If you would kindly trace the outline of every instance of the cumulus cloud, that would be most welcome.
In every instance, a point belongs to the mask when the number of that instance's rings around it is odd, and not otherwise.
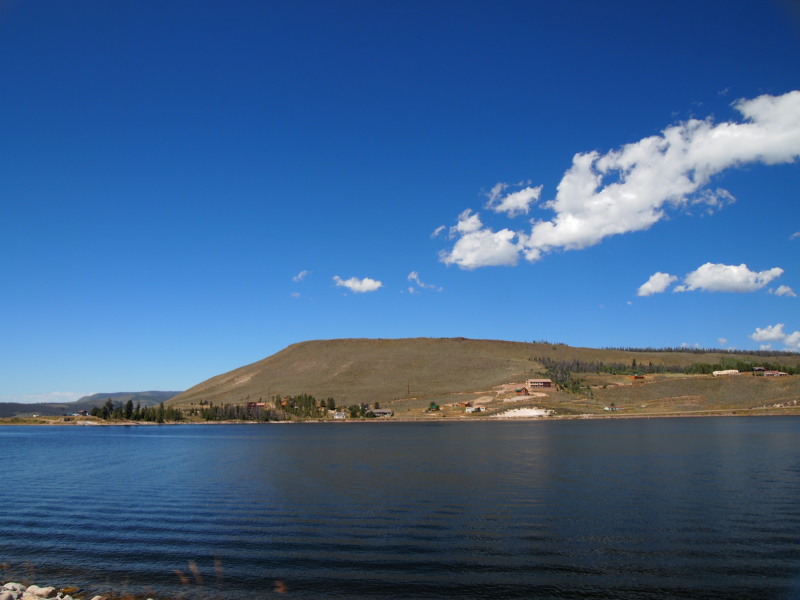
[[[742,293],[755,291],[762,288],[783,273],[783,269],[777,267],[759,272],[751,271],[745,263],[737,266],[711,263],[706,263],[686,276],[683,284],[675,288],[676,292],[692,291],[697,290],[716,292],[737,292]]]
[[[367,277],[362,279],[354,277],[345,280],[338,276],[334,276],[333,279],[336,283],[336,287],[344,287],[355,293],[361,293],[372,292],[382,287],[382,282]]]
[[[442,291],[444,289],[442,287],[431,284],[427,284],[422,281],[417,271],[413,271],[408,275],[407,280],[417,285],[417,287],[411,286],[408,287],[408,292],[412,294],[416,293],[421,289],[430,289],[438,291]]]
[[[470,214],[468,223],[462,214],[450,237],[458,238],[451,250],[441,252],[442,262],[468,269],[487,266],[516,264],[519,254],[532,262],[557,249],[581,249],[597,244],[609,236],[645,230],[664,218],[670,211],[698,207],[712,213],[734,200],[726,190],[708,188],[711,178],[724,170],[749,163],[777,164],[795,161],[800,154],[800,90],[779,96],[765,95],[735,102],[733,106],[743,117],[742,122],[715,123],[710,119],[693,119],[666,128],[660,133],[603,154],[597,151],[578,153],[558,184],[555,198],[538,206],[555,214],[550,219],[533,219],[529,232],[496,231],[482,225],[479,216]],[[541,188],[530,187],[505,196],[506,184],[497,184],[489,195],[489,208],[512,217],[527,212]]]
[[[503,265],[512,266],[517,263],[519,252],[518,244],[515,240],[517,234],[505,228],[496,232],[484,228],[478,215],[467,209],[459,217],[457,225],[451,228],[450,235],[458,238],[450,252],[441,252],[440,259],[446,264],[455,264],[464,269],[469,270],[486,266],[499,266]]]
[[[296,275],[291,279],[295,282],[300,282],[306,278],[306,277],[309,273],[309,271],[305,270],[303,270]]]
[[[637,291],[637,296],[648,296],[659,293],[663,293],[670,285],[678,279],[678,277],[667,273],[656,272],[649,278],[647,282],[640,286]]]
[[[770,289],[768,292],[777,296],[781,296],[796,297],[797,295],[790,286],[782,285],[774,290]]]
[[[766,342],[768,348],[773,342],[783,344],[786,348],[791,350],[800,351],[800,331],[796,331],[790,334],[783,332],[784,324],[780,322],[779,324],[771,325],[764,328],[756,328],[755,332],[749,337],[758,342]]]

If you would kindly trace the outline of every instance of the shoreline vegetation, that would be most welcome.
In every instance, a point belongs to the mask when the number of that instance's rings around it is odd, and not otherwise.
[[[94,417],[77,418],[66,422],[63,418],[47,417],[0,418],[0,426],[88,426],[111,427],[197,425],[280,425],[303,424],[326,424],[343,425],[347,424],[414,423],[527,422],[553,422],[575,420],[603,420],[724,417],[761,416],[791,416],[800,415],[800,401],[797,406],[775,407],[770,408],[762,407],[731,409],[703,409],[688,411],[637,413],[626,413],[619,411],[607,414],[591,413],[558,415],[550,414],[531,415],[525,414],[498,415],[482,417],[459,416],[455,417],[430,417],[422,416],[392,417],[336,420],[328,418],[313,418],[289,420],[267,421],[244,420],[240,419],[209,421],[195,419],[157,422],[151,421],[131,421],[123,419],[102,420]]]

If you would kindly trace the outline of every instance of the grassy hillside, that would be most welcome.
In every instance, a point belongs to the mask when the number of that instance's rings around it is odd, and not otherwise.
[[[295,344],[265,359],[207,380],[180,394],[168,402],[172,406],[186,407],[204,402],[237,404],[283,396],[310,394],[318,398],[334,397],[339,405],[380,402],[382,406],[392,407],[398,415],[417,414],[433,400],[441,405],[469,401],[491,404],[491,413],[507,408],[510,400],[516,401],[513,389],[528,378],[547,375],[542,361],[585,368],[590,363],[610,365],[683,368],[699,363],[715,364],[738,361],[759,365],[765,362],[793,369],[800,368],[800,355],[779,353],[774,356],[728,352],[638,351],[607,349],[575,348],[561,344],[512,342],[489,340],[415,338],[411,339],[349,339],[312,341]],[[739,376],[734,379],[750,386],[742,393],[735,384],[705,375],[687,376],[647,375],[646,381],[632,385],[629,376],[575,371],[573,375],[584,380],[584,388],[578,395],[552,391],[547,397],[518,401],[529,404],[552,407],[562,414],[594,413],[603,414],[603,406],[612,403],[641,411],[641,394],[659,398],[662,405],[669,406],[667,399],[688,396],[704,397],[706,403],[726,404],[725,398],[735,397],[735,406],[764,404],[800,398],[800,376],[781,378],[781,382]]]

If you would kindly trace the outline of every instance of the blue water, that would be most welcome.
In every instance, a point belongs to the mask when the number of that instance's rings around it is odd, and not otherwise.
[[[699,598],[800,598],[800,419],[789,417],[744,418],[634,419],[608,421],[223,425],[110,427],[0,427],[0,560],[3,579],[24,579],[50,585],[78,585],[93,593],[110,592],[166,598],[261,598],[278,591],[297,598],[599,598],[628,599]]]

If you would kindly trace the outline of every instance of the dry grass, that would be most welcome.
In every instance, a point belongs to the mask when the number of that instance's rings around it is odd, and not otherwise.
[[[753,356],[709,353],[701,354],[678,352],[634,352],[571,347],[560,344],[510,342],[489,340],[415,338],[411,339],[349,339],[312,341],[295,344],[263,360],[207,380],[169,401],[169,405],[187,407],[205,400],[217,404],[266,400],[273,396],[311,394],[319,399],[333,397],[339,406],[363,402],[393,409],[398,417],[412,418],[421,415],[432,401],[446,408],[443,414],[460,415],[464,409],[449,411],[447,405],[463,402],[483,403],[500,398],[499,386],[522,385],[527,378],[540,376],[545,373],[537,358],[631,364],[682,365],[719,362],[723,359],[740,358],[758,363],[761,359]],[[594,397],[581,398],[570,394],[552,393],[544,400],[530,401],[528,405],[555,409],[557,414],[602,413],[603,406],[612,402],[629,410],[644,410],[672,406],[676,408],[708,405],[723,408],[779,402],[781,398],[798,399],[797,377],[775,379],[740,376],[733,381],[705,376],[654,375],[633,387],[629,377],[600,374],[576,374],[593,386]],[[800,356],[780,356],[769,361],[794,366],[800,364]]]

